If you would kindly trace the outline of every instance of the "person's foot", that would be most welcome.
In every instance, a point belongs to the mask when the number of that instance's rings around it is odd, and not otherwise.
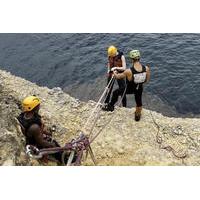
[[[140,121],[141,115],[141,113],[139,113],[135,112],[135,121]]]
[[[102,109],[104,111],[112,111],[110,112],[114,111],[114,106],[110,105],[111,104],[107,104],[103,106]]]

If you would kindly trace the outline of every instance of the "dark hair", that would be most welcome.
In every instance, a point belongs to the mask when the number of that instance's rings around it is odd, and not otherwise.
[[[137,62],[140,61],[140,57],[138,58],[133,59],[133,62]]]

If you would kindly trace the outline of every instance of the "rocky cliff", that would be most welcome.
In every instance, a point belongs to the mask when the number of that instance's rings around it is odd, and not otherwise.
[[[92,144],[92,148],[94,152],[98,165],[200,165],[200,119],[194,118],[172,118],[166,117],[159,113],[144,109],[141,122],[134,122],[134,109],[122,108],[118,108],[112,113],[100,112],[100,117],[95,127],[94,132],[98,132],[107,122],[109,122],[100,134]],[[91,113],[92,108],[95,106],[95,102],[91,101],[87,102],[81,102],[65,93],[59,88],[49,89],[45,87],[40,87],[35,84],[21,78],[14,76],[7,72],[0,70],[0,165],[41,165],[37,161],[28,159],[24,152],[24,137],[17,131],[14,118],[21,112],[20,105],[23,98],[29,95],[38,95],[42,101],[40,113],[43,117],[45,124],[49,127],[56,125],[56,131],[53,137],[62,145],[77,136],[77,131],[81,130]],[[92,161],[88,158],[82,165],[92,165]]]

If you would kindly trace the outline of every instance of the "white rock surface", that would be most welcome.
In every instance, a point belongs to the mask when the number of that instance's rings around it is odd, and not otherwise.
[[[114,113],[100,112],[100,117],[93,131],[98,132],[107,122],[108,124],[96,139],[92,145],[93,151],[96,157],[98,165],[200,165],[200,119],[196,118],[172,118],[166,117],[159,113],[144,109],[142,117],[140,122],[134,122],[134,109],[118,108]],[[14,119],[20,112],[20,103],[26,96],[34,94],[38,95],[42,102],[40,112],[47,126],[51,127],[56,124],[56,131],[54,136],[62,146],[77,135],[78,130],[82,130],[91,113],[92,109],[95,105],[93,101],[86,103],[77,100],[65,93],[59,88],[49,89],[45,87],[40,87],[35,84],[21,78],[14,76],[7,72],[0,70],[0,165],[41,165],[37,162],[26,158],[24,154],[24,149],[23,136],[18,135],[14,123]],[[83,165],[92,165],[91,159],[88,159]],[[159,126],[159,132],[156,125],[153,121],[153,118]],[[156,142],[159,138],[161,143]],[[87,130],[90,130],[88,125]]]

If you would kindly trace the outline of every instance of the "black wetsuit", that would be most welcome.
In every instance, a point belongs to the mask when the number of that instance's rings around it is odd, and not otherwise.
[[[130,69],[132,72],[132,77],[133,75],[132,81],[130,81],[126,80],[127,83],[126,94],[135,94],[135,98],[136,104],[137,107],[141,107],[142,105],[142,97],[143,87],[143,83],[138,83],[137,85],[134,81],[134,74],[138,74],[146,72],[146,67],[142,65],[142,71],[140,72],[136,71],[134,67],[131,67]],[[118,101],[118,97],[122,95],[123,95],[123,91],[119,89],[116,89],[113,93],[112,100],[111,98],[110,106],[114,106],[117,101]]]

